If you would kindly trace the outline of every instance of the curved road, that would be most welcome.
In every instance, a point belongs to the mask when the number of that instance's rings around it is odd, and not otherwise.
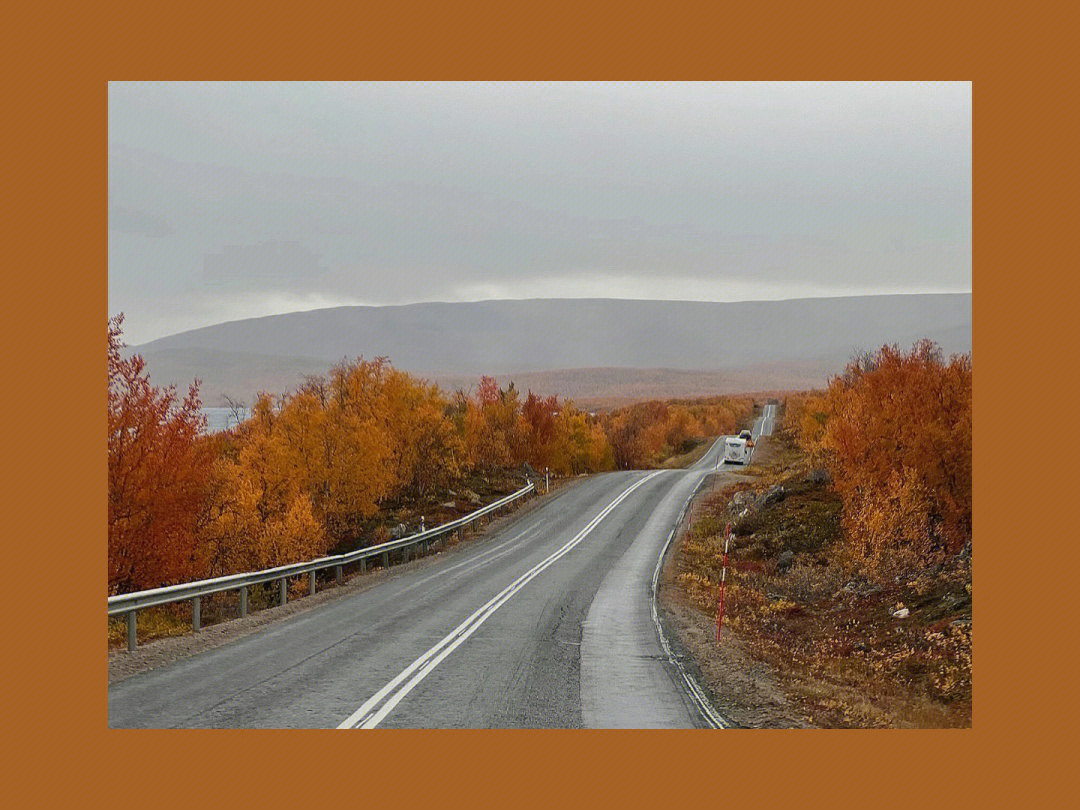
[[[113,727],[551,727],[700,727],[710,725],[660,641],[653,615],[652,583],[659,556],[688,499],[721,456],[722,438],[691,469],[608,473],[582,481],[427,566],[402,571],[365,590],[337,598],[223,646],[109,685],[109,724]],[[755,425],[755,435],[772,433],[771,405]]]

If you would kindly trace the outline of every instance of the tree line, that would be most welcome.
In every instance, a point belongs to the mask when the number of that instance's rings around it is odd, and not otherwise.
[[[365,543],[364,526],[385,504],[430,498],[476,475],[486,476],[525,465],[562,476],[656,465],[697,438],[731,431],[753,408],[749,398],[718,398],[696,402],[635,404],[606,414],[590,414],[555,396],[522,395],[512,383],[502,389],[492,377],[481,377],[475,393],[448,392],[393,367],[386,359],[343,361],[324,375],[310,377],[294,391],[278,396],[259,393],[248,419],[226,432],[207,434],[196,380],[182,397],[172,387],[154,387],[142,357],[124,355],[121,314],[107,322],[109,594],[300,561]]]
[[[843,523],[846,542],[853,557],[875,569],[893,569],[914,563],[925,563],[942,553],[956,553],[972,538],[972,368],[970,354],[955,355],[947,360],[934,342],[923,340],[906,352],[892,346],[856,356],[841,374],[833,378],[825,391],[788,397],[784,422],[811,459],[827,468],[843,504]]]
[[[737,427],[750,417],[753,411],[753,398],[744,396],[724,396],[695,400],[649,401],[630,405],[612,411],[605,416],[604,424],[615,462],[621,469],[640,469],[655,466],[671,456],[690,450],[695,442],[703,437],[734,433]]]

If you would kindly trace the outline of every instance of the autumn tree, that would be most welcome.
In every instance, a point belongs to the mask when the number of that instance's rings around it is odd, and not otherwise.
[[[796,442],[808,455],[813,464],[824,464],[824,445],[825,425],[827,420],[826,403],[826,396],[824,392],[809,392],[787,396],[785,400],[785,411],[782,429],[794,438]]]
[[[558,437],[556,420],[560,412],[560,406],[557,396],[539,397],[530,390],[522,406],[522,416],[527,426],[527,459],[532,466],[539,470],[552,466]]]
[[[461,474],[466,453],[464,438],[453,418],[453,408],[437,387],[400,371],[389,369],[385,377],[383,389],[387,399],[387,431],[392,443],[392,464],[395,476],[395,491],[414,497],[425,497],[437,489],[449,487]]]
[[[468,445],[473,466],[488,474],[499,468],[514,466],[525,459],[527,440],[527,428],[521,413],[519,395],[512,381],[506,389],[500,389],[493,377],[483,376],[481,380],[475,398],[470,402],[465,418],[465,438]]]
[[[614,458],[611,447],[600,421],[581,411],[568,401],[559,402],[557,395],[542,398],[530,391],[522,407],[522,421],[525,433],[526,459],[537,471],[548,467],[553,472],[564,475],[596,472],[614,468]]]
[[[111,594],[147,588],[191,578],[204,570],[205,563],[196,544],[195,521],[206,491],[213,460],[212,449],[203,436],[206,418],[201,414],[198,381],[193,382],[182,400],[172,387],[158,388],[152,385],[142,356],[125,356],[121,339],[123,314],[109,320],[107,328],[108,530],[108,589]]]
[[[324,554],[328,546],[328,539],[322,524],[316,517],[308,494],[297,489],[275,505],[271,505],[265,489],[251,472],[235,459],[224,455],[215,462],[208,493],[200,518],[198,535],[202,552],[212,576],[276,566],[314,558]]]
[[[570,404],[565,404],[559,413],[556,425],[556,439],[554,445],[552,469],[562,474],[580,474],[614,469],[615,461],[612,447],[600,421],[579,410]]]
[[[673,454],[686,451],[691,444],[691,440],[730,433],[752,414],[753,402],[751,398],[723,396],[696,400],[653,401],[638,403],[614,410],[605,417],[604,424],[617,466],[624,469],[653,467]]]
[[[936,551],[954,552],[971,538],[971,474],[972,367],[969,355],[954,356],[946,362],[936,344],[923,340],[906,353],[893,346],[885,346],[875,353],[860,355],[829,386],[824,398],[812,400],[801,416],[800,432],[810,449],[822,454],[844,503],[845,534],[854,553],[876,567],[926,560]]]
[[[344,362],[332,369],[328,381],[308,384],[285,402],[278,416],[279,430],[276,438],[284,445],[290,469],[310,498],[316,513],[324,523],[328,534],[337,541],[358,540],[363,521],[377,511],[379,503],[394,490],[393,441],[389,431],[389,408],[384,389],[388,366],[384,360],[360,361]]]

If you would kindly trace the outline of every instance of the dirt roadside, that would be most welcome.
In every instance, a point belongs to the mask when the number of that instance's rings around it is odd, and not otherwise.
[[[717,645],[715,615],[708,615],[693,605],[686,591],[679,585],[678,576],[687,569],[683,560],[686,532],[701,513],[704,501],[720,490],[754,480],[754,475],[749,469],[725,468],[709,476],[692,498],[683,522],[676,533],[662,571],[658,599],[663,621],[675,654],[679,655],[708,695],[712,705],[726,721],[736,727],[765,728],[795,728],[807,726],[781,687],[779,680],[770,667],[750,656],[739,638],[729,627],[723,630],[723,644]]]

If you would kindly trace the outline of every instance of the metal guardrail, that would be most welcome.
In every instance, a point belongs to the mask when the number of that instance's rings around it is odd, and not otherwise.
[[[201,623],[201,597],[230,590],[240,590],[240,617],[247,615],[247,589],[251,586],[279,580],[279,606],[287,602],[287,581],[290,577],[309,574],[309,594],[315,594],[316,572],[334,567],[338,584],[343,580],[343,566],[359,562],[362,571],[366,570],[366,560],[381,556],[383,567],[389,567],[389,552],[401,550],[403,559],[407,561],[409,548],[421,544],[425,552],[433,540],[457,530],[461,539],[467,526],[536,491],[535,485],[531,481],[527,486],[476,511],[455,520],[410,536],[345,553],[258,571],[230,575],[112,596],[107,599],[108,617],[127,615],[127,646],[129,651],[137,647],[137,610],[191,599],[193,607],[193,630],[198,633]]]

